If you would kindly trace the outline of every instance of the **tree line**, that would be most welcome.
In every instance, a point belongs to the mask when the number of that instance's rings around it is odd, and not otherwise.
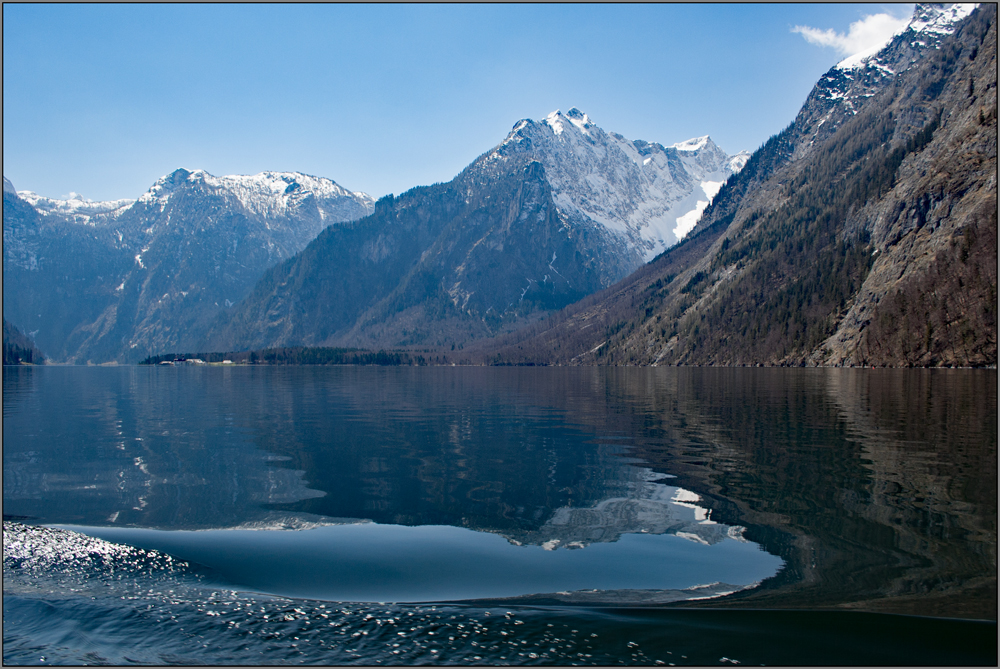
[[[141,361],[140,365],[157,365],[163,363],[179,364],[199,360],[205,363],[222,363],[226,361],[241,365],[357,365],[380,366],[408,366],[449,365],[453,363],[446,355],[430,350],[420,351],[375,351],[353,348],[313,347],[301,346],[270,348],[248,351],[184,353],[170,353],[150,356]]]

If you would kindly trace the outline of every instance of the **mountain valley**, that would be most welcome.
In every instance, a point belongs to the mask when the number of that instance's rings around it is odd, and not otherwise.
[[[501,145],[481,156],[451,182],[413,189],[400,196],[380,199],[372,215],[353,224],[327,229],[301,254],[269,270],[245,302],[221,316],[200,350],[230,350],[280,346],[449,347],[511,331],[623,279],[659,250],[673,244],[678,220],[706,205],[722,181],[741,167],[745,155],[728,156],[706,137],[670,147],[627,139],[600,129],[583,113],[574,108],[565,114],[554,112],[543,121],[520,120]]]
[[[181,169],[162,178],[135,201],[52,200],[4,183],[4,319],[29,336],[51,362],[130,363],[173,352],[240,351],[310,347],[433,351],[434,360],[469,364],[990,366],[997,361],[997,102],[995,6],[918,4],[908,25],[882,47],[843,60],[820,78],[792,123],[753,153],[727,154],[706,135],[668,146],[607,132],[577,108],[517,122],[504,140],[475,160],[453,179],[375,200],[325,179],[287,171],[224,177]]]

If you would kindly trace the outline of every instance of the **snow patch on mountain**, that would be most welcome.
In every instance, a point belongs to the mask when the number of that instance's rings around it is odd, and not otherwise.
[[[232,191],[247,209],[261,216],[285,215],[291,206],[309,197],[316,198],[321,218],[325,220],[332,212],[324,206],[325,202],[342,198],[359,199],[372,210],[375,201],[364,193],[356,194],[345,189],[329,179],[311,176],[295,172],[263,172],[252,176],[235,175],[220,177],[204,174],[205,182],[215,187]]]
[[[732,156],[729,161],[728,166],[729,170],[734,174],[740,172],[746,165],[751,155],[749,151],[744,150]]]
[[[691,139],[678,143],[672,145],[672,147],[680,151],[690,152],[697,151],[705,147],[710,140],[709,135]]]
[[[951,3],[942,5],[924,4],[918,5],[909,25],[916,33],[934,33],[944,35],[954,34],[956,23],[966,18],[978,7],[980,3]]]
[[[40,196],[31,191],[21,191],[16,194],[30,204],[43,216],[58,216],[70,221],[81,224],[93,224],[95,216],[114,213],[132,205],[136,201],[131,199],[123,199],[108,201],[96,201],[88,199],[76,193],[71,193],[68,200],[57,199]]]
[[[676,219],[676,226],[673,230],[674,236],[680,239],[687,235],[696,225],[704,211],[718,193],[724,183],[723,181],[703,181],[683,202],[679,209],[690,209]]]
[[[286,216],[309,198],[314,198],[321,219],[344,220],[337,211],[345,200],[353,200],[360,204],[370,213],[374,208],[374,199],[365,193],[348,191],[330,179],[293,172],[264,172],[254,175],[237,175],[215,176],[201,169],[191,171],[180,169],[159,179],[139,200],[143,202],[162,202],[173,194],[181,185],[202,187],[224,196],[230,193],[249,212],[262,217]]]
[[[665,147],[660,144],[628,139],[616,133],[604,131],[579,109],[574,108],[565,113],[556,110],[539,122],[526,119],[519,121],[505,140],[482,160],[486,162],[503,159],[507,155],[527,153],[543,164],[557,209],[570,223],[595,222],[621,239],[646,262],[686,235],[727,178],[742,169],[749,157],[747,151],[730,157],[706,135]]]
[[[876,67],[884,67],[878,60],[878,54],[900,35],[912,32],[910,39],[915,40],[920,36],[929,37],[935,42],[942,37],[953,33],[957,22],[967,17],[978,7],[978,3],[953,3],[944,5],[918,4],[910,21],[903,27],[883,42],[864,51],[850,56],[837,64],[835,68],[841,70],[849,70],[862,69],[869,66]],[[927,46],[928,42],[918,41],[916,45]],[[891,68],[886,68],[888,74],[894,74]]]
[[[858,69],[866,67],[869,61],[882,50],[895,35],[885,42],[872,47],[856,54],[852,55],[838,63],[835,68],[841,70],[849,70]]]

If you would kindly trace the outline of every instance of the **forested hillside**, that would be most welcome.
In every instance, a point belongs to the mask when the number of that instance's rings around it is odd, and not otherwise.
[[[956,32],[909,64],[900,60],[898,73],[845,106],[836,106],[844,95],[823,95],[823,80],[793,123],[755,152],[741,173],[729,179],[692,234],[626,280],[546,321],[480,352],[482,360],[497,363],[795,365],[995,365],[997,360],[997,161],[997,79],[996,6],[986,5],[960,24]],[[838,127],[824,139],[819,127],[831,121]],[[901,53],[895,42],[884,53]]]
[[[3,365],[34,364],[44,364],[45,360],[44,355],[35,346],[33,341],[7,320],[3,318]]]
[[[596,229],[567,231],[558,216],[539,162],[519,159],[490,170],[469,168],[452,182],[413,189],[397,197],[387,196],[376,202],[374,214],[354,223],[327,229],[300,254],[267,271],[248,298],[217,322],[203,349],[222,350],[302,345],[404,346],[417,343],[437,345],[488,336],[541,310],[560,308],[622,277],[622,269],[597,262],[589,236],[602,234]],[[538,281],[525,281],[525,276],[538,276]]]
[[[201,347],[217,350],[292,346],[457,347],[521,327],[620,280],[687,231],[687,219],[702,210],[725,179],[742,168],[746,154],[728,155],[705,136],[667,147],[604,131],[575,107],[564,114],[555,110],[542,121],[520,120],[500,144],[480,156],[451,181],[413,189],[380,199],[373,214],[354,224],[325,231],[301,253],[269,271],[243,302],[219,317]]]

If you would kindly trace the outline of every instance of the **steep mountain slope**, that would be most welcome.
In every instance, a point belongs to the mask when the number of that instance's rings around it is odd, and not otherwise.
[[[692,234],[621,284],[483,353],[487,359],[510,362],[549,361],[576,364],[828,364],[913,365],[996,364],[996,168],[996,6],[983,6],[967,19],[948,24],[949,7],[920,6],[909,28],[865,63],[882,73],[851,94],[829,95],[831,84],[845,71],[839,65],[822,79],[791,126],[768,141],[722,189]],[[913,27],[932,25],[939,39],[920,45]]]
[[[25,330],[52,359],[63,360],[83,344],[79,326],[94,323],[107,309],[115,289],[134,261],[119,249],[120,241],[111,228],[66,223],[64,219],[53,220],[43,216],[15,193],[12,187],[4,189],[3,214],[3,316]]]
[[[615,241],[599,226],[569,228],[558,214],[541,163],[520,157],[471,167],[450,183],[412,189],[397,198],[390,196],[377,201],[374,214],[355,223],[327,229],[300,254],[267,272],[246,300],[228,313],[201,349],[224,350],[294,344],[328,345],[346,342],[364,345],[444,344],[492,334],[509,322],[541,310],[561,307],[620,278],[619,257],[630,258],[620,246],[618,258],[598,257],[593,248],[607,249]]]
[[[3,365],[34,364],[44,364],[45,360],[44,355],[35,346],[32,340],[11,323],[3,318]]]
[[[27,192],[19,194],[4,186],[4,314],[36,334],[37,341],[54,359],[79,362],[136,361],[154,351],[192,346],[219,311],[243,298],[266,268],[299,251],[327,225],[363,217],[374,208],[369,196],[349,192],[331,181],[299,174],[267,172],[253,176],[215,177],[203,171],[178,170],[162,178],[138,200],[96,203],[77,198],[67,201],[52,200]]]
[[[593,123],[585,113],[573,107],[565,115],[556,110],[539,123],[526,119],[517,123],[508,137],[485,160],[525,153],[543,164],[558,210],[570,220],[591,220],[627,239],[635,254],[645,262],[674,244],[692,228],[698,216],[711,200],[728,177],[742,168],[749,156],[745,151],[730,158],[707,136],[665,147],[660,144],[628,140],[616,133],[608,133]]]
[[[620,280],[683,233],[684,216],[703,209],[726,178],[743,166],[745,155],[728,156],[706,137],[669,147],[626,139],[598,128],[584,113],[572,108],[566,115],[556,111],[540,122],[521,120],[499,146],[483,155],[449,183],[419,188],[378,201],[373,215],[357,223],[328,230],[298,256],[268,272],[244,303],[222,317],[198,350],[231,350],[293,345],[360,346],[457,345],[518,327]]]

